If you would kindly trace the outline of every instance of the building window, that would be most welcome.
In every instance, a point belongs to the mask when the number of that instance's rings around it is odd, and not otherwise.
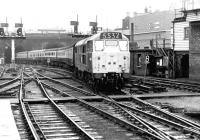
[[[184,30],[184,37],[185,41],[187,39],[189,39],[189,27],[185,27]]]
[[[137,67],[140,67],[141,65],[141,57],[142,55],[141,54],[137,54]]]

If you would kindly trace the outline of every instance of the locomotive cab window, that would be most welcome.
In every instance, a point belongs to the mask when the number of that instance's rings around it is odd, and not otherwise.
[[[128,49],[128,45],[127,41],[119,41],[120,50],[125,51],[129,50]]]
[[[92,52],[93,50],[93,42],[92,41],[88,41],[87,44],[87,52]]]
[[[95,50],[98,51],[103,51],[104,47],[103,41],[95,41]]]

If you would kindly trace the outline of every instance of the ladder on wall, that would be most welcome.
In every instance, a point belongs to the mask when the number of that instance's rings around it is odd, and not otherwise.
[[[155,40],[156,42],[156,46],[155,48],[154,46],[155,50],[154,56],[157,57],[163,57],[163,60],[166,66],[167,66],[168,72],[169,77],[173,77],[172,72],[173,74],[174,68],[174,61],[173,63],[174,59],[174,53],[173,49],[169,48],[165,48],[165,46],[164,48],[165,44],[160,45],[157,39]]]

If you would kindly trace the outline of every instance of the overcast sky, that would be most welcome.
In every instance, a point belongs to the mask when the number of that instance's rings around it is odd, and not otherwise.
[[[113,29],[122,26],[122,20],[127,14],[128,11],[132,17],[133,12],[137,12],[142,13],[145,7],[151,7],[151,11],[160,10],[167,10],[181,7],[181,0],[0,0],[1,4],[0,23],[5,22],[7,17],[10,28],[13,27],[15,22],[20,22],[20,18],[22,18],[24,25],[25,30],[43,28],[60,28],[69,30],[73,27],[70,25],[70,21],[75,20],[78,13],[79,25],[79,31],[86,31],[90,30],[89,24],[90,20],[92,22],[96,20],[96,14],[97,16],[98,26],[105,28],[109,28]]]

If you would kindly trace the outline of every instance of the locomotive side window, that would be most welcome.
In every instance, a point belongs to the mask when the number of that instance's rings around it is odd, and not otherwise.
[[[82,47],[82,53],[86,53],[86,45],[85,45],[83,46]]]
[[[88,41],[87,44],[87,52],[92,52],[93,50],[93,42],[92,41]]]
[[[82,63],[85,64],[86,64],[86,55],[82,55]]]
[[[95,41],[95,50],[98,51],[103,51],[104,47],[103,41]]]
[[[82,48],[82,63],[85,64],[86,64],[86,45],[83,45]]]
[[[120,50],[125,51],[129,50],[128,49],[128,46],[127,41],[119,41]]]
[[[77,53],[77,47],[74,47],[74,52]]]

